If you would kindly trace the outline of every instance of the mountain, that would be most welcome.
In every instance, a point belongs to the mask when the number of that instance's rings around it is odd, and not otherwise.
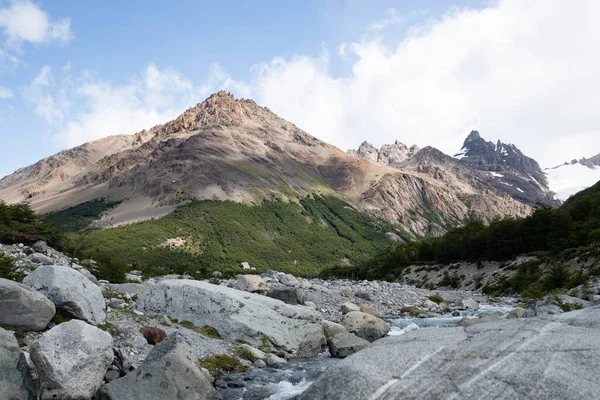
[[[397,164],[411,157],[420,150],[418,146],[414,145],[409,148],[402,143],[396,140],[394,144],[383,144],[380,149],[375,148],[373,145],[365,141],[359,146],[358,150],[348,150],[347,153],[356,157],[365,159],[394,167]]]
[[[412,236],[437,235],[472,218],[488,221],[502,216],[525,216],[531,209],[512,199],[472,171],[461,167],[460,163],[430,148],[420,151],[414,146],[408,149],[399,142],[378,151],[377,160],[354,157],[312,136],[251,100],[239,99],[225,92],[219,92],[186,111],[174,120],[134,134],[107,137],[51,156],[0,180],[0,198],[10,203],[26,200],[37,211],[43,213],[62,209],[100,198],[121,203],[103,218],[110,226],[164,216],[192,200],[225,200],[252,205],[273,199],[295,203],[309,195],[318,194],[338,197],[370,215],[386,219]],[[412,159],[418,160],[416,164],[404,162]],[[366,146],[361,154],[369,152]]]
[[[557,198],[564,201],[576,193],[594,184],[595,182],[600,181],[600,154],[589,158],[582,158],[579,160],[573,160],[552,168],[548,168],[544,170],[548,177],[549,184],[553,191],[556,192]]]
[[[477,131],[472,131],[465,140],[459,153],[453,155],[463,164],[475,170],[482,171],[486,176],[489,183],[499,190],[507,193],[515,199],[525,204],[532,206],[539,202],[552,206],[558,206],[561,202],[556,200],[554,194],[550,189],[546,175],[535,160],[526,156],[513,144],[506,144],[499,141],[495,144],[490,141],[485,141]]]

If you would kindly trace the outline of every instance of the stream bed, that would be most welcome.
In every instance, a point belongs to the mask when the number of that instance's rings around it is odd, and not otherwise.
[[[217,389],[223,396],[225,400],[290,400],[295,398],[304,391],[328,368],[329,368],[342,360],[331,358],[328,351],[326,350],[313,359],[294,362],[261,369],[255,369],[245,372],[227,374],[218,382]],[[447,314],[434,318],[407,318],[385,319],[392,326],[388,336],[400,335],[412,331],[422,329],[440,329],[458,326],[463,317],[475,318],[489,316],[504,317],[515,307],[509,303],[497,303],[495,304],[481,304],[479,310],[473,311],[460,311],[459,315]]]

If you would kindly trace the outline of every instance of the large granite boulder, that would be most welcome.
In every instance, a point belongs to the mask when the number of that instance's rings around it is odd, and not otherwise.
[[[178,399],[201,400],[212,400],[222,399],[221,395],[214,389],[209,379],[202,371],[198,363],[196,354],[183,335],[177,332],[155,346],[141,366],[124,377],[111,382],[101,387],[96,398],[100,400],[149,400]]]
[[[164,315],[181,320],[188,320],[199,326],[209,325],[217,329],[225,339],[243,339],[256,346],[266,339],[276,348],[287,352],[293,357],[301,358],[314,356],[319,353],[322,334],[321,317],[319,313],[306,307],[289,305],[268,297],[200,281],[186,280],[164,280],[149,288],[138,300],[136,306],[138,310],[151,315]]]
[[[56,326],[44,334],[31,348],[31,358],[39,374],[38,393],[41,400],[59,399],[64,400],[73,400],[88,399],[92,397],[102,384],[104,376],[113,359],[113,340],[110,334],[80,320],[73,320]]]
[[[248,274],[249,275],[239,275],[236,280],[235,287],[239,290],[255,293],[258,292],[265,292],[267,289],[267,284],[260,276]]]
[[[571,399],[596,398],[600,392],[600,381],[596,378],[600,367],[600,335],[597,329],[600,318],[600,310],[596,309],[555,319],[551,321],[535,319],[521,319],[503,320],[464,327],[437,329],[423,329],[384,339],[349,357],[329,369],[301,396],[299,400],[340,400],[376,398],[380,400],[403,399],[480,399],[484,398],[503,399],[525,398],[530,399]]]
[[[35,400],[35,388],[26,359],[23,355],[13,332],[0,328],[0,398],[4,400]]]
[[[77,271],[71,268],[63,266],[43,266],[39,267],[24,279],[24,283],[46,296],[55,304],[56,308],[65,312],[74,318],[80,319],[95,324],[103,324],[106,318],[105,309],[105,304],[101,289],[86,277]]]
[[[341,323],[350,333],[353,333],[360,337],[369,341],[369,342],[373,342],[385,336],[390,331],[390,326],[383,320],[373,315],[358,311],[351,311],[342,316]]]
[[[0,325],[8,325],[26,331],[39,331],[44,330],[55,314],[55,305],[47,297],[27,286],[7,279],[0,279]]]
[[[328,345],[331,356],[338,358],[344,358],[353,354],[367,347],[370,343],[370,342],[353,334],[346,332],[341,332],[328,339]]]

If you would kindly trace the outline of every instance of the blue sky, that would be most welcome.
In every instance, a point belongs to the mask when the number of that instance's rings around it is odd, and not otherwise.
[[[0,1],[0,177],[65,148],[112,134],[130,134],[168,120],[222,88],[242,97],[251,97],[315,135],[344,149],[356,146],[365,139],[378,145],[398,139],[408,144],[433,145],[447,152],[457,151],[469,130],[477,127],[487,139],[513,142],[549,165],[600,152],[599,118],[591,103],[598,92],[596,73],[600,60],[588,50],[598,44],[597,2],[578,1],[576,6],[561,9],[566,4],[559,1],[416,1],[209,1],[14,1]]]

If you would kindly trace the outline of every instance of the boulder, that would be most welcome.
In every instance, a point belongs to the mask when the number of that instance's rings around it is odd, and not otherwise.
[[[479,309],[479,305],[475,300],[468,298],[470,299],[463,299],[462,302],[462,307],[469,310],[477,310]]]
[[[245,344],[243,344],[238,348],[239,356],[252,362],[259,360],[264,360],[268,356],[264,352],[252,346]]]
[[[272,287],[267,291],[266,295],[272,298],[283,301],[285,303],[293,305],[297,305],[301,303],[299,294],[298,289],[291,287]]]
[[[328,340],[332,337],[340,333],[344,333],[348,331],[347,330],[343,325],[333,322],[325,320],[323,322],[323,329],[325,337]]]
[[[357,336],[372,342],[386,335],[390,331],[390,326],[383,320],[372,315],[357,311],[351,311],[343,316],[340,323],[351,333],[355,333]]]
[[[515,318],[522,318],[525,314],[525,309],[524,309],[520,307],[515,307],[515,308],[511,310],[508,314],[506,318],[510,319]]]
[[[533,319],[504,319],[475,326],[438,329],[422,329],[379,341],[349,358],[327,369],[321,377],[299,396],[299,400],[396,399],[511,399],[516,398],[539,399],[597,399],[600,388],[597,373],[600,362],[600,337],[594,329],[598,326],[593,321],[600,320],[599,309],[592,312],[577,313],[566,318],[549,321]]]
[[[147,357],[145,362],[134,371],[121,378],[111,382],[101,387],[97,395],[97,400],[152,400],[175,399],[205,400],[222,399],[221,395],[214,389],[209,379],[198,364],[196,353],[182,334],[176,332],[154,347]]]
[[[278,349],[291,353],[293,357],[303,358],[315,356],[319,353],[322,334],[321,315],[317,312],[306,307],[289,305],[268,297],[238,290],[201,281],[185,280],[164,280],[149,288],[138,300],[136,305],[137,309],[152,315],[164,315],[181,320],[187,320],[197,325],[210,325],[217,329],[223,337],[230,340],[241,339],[247,341],[256,346],[265,340]]]
[[[268,354],[265,359],[266,364],[269,366],[273,366],[283,364],[287,364],[287,360],[284,359],[274,354]]]
[[[380,318],[381,316],[379,312],[369,304],[364,304],[360,306],[360,311],[374,316]]]
[[[0,325],[8,325],[26,331],[39,331],[44,330],[55,314],[55,305],[46,297],[42,294],[25,285],[6,279],[0,279]]]
[[[106,318],[105,309],[105,304],[101,289],[80,273],[75,270],[68,267],[60,266],[43,266],[39,267],[24,279],[24,283],[46,296],[55,304],[56,308],[65,312],[74,318],[80,319],[95,324],[103,324]]]
[[[39,253],[32,253],[27,257],[32,263],[39,264],[53,264],[54,260],[50,257],[46,256],[45,254]]]
[[[0,398],[8,400],[33,400],[36,398],[35,393],[35,386],[31,376],[28,364],[18,344],[13,332],[0,328]]]
[[[41,400],[59,399],[64,400],[90,399],[102,384],[106,372],[113,360],[113,340],[110,334],[80,320],[71,320],[71,321],[60,324],[43,334],[41,338],[31,348],[31,357],[39,375],[38,394]]]
[[[235,287],[236,289],[253,293],[260,292],[265,292],[267,289],[267,285],[265,281],[261,277],[257,275],[239,275],[235,283]]]
[[[370,342],[353,334],[346,332],[341,332],[328,339],[328,345],[331,356],[338,358],[344,358],[357,352],[367,347],[370,343]]]
[[[298,280],[293,275],[284,273],[278,274],[278,278],[279,282],[287,286],[294,286],[298,285]]]
[[[34,251],[38,253],[46,254],[48,247],[46,243],[46,242],[40,240],[36,242],[31,246]]]
[[[156,327],[145,326],[145,327],[140,328],[140,331],[146,340],[149,345],[155,345],[159,343],[164,340],[167,336],[166,332],[160,328]]]
[[[349,302],[346,302],[341,305],[341,310],[342,314],[346,314],[353,311],[360,311],[360,307],[357,305],[353,303]]]
[[[428,299],[424,301],[424,304],[425,308],[430,309],[434,309],[438,308],[438,304]]]

